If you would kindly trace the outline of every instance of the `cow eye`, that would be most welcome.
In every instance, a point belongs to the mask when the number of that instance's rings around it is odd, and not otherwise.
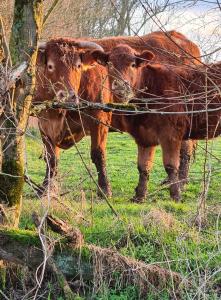
[[[136,67],[136,63],[134,61],[131,65],[132,68],[135,68]]]
[[[51,71],[53,70],[53,67],[50,63],[48,66],[48,70]]]
[[[81,63],[77,64],[77,68],[81,68],[81,64],[79,64]]]

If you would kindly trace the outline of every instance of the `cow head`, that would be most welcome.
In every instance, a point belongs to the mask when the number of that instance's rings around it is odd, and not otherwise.
[[[140,54],[138,54],[130,47],[126,45],[119,45],[111,50],[110,52],[106,52],[98,50],[91,51],[91,56],[100,64],[108,67],[108,71],[111,90],[113,94],[115,102],[124,102],[133,95],[133,91],[137,83],[139,70],[142,66],[146,65],[151,60],[154,58],[154,54],[149,51],[144,51]]]
[[[78,93],[82,72],[84,71],[87,64],[87,59],[85,59],[85,55],[89,49],[96,49],[102,52],[103,48],[93,42],[82,41],[80,42],[70,42],[63,39],[55,39],[39,46],[39,49],[37,59],[37,78],[36,91],[34,101],[42,101],[52,99],[57,96],[58,100],[67,99],[70,101],[78,102]]]

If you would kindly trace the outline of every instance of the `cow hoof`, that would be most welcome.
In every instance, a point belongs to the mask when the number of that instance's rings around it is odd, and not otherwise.
[[[179,202],[181,202],[181,198],[180,195],[171,195],[172,200],[173,200],[178,203]]]
[[[162,186],[163,185],[169,185],[170,183],[170,181],[168,177],[166,178],[162,181],[161,181],[160,185]]]
[[[52,189],[48,190],[50,188],[47,186],[43,186],[39,188],[36,190],[36,192],[38,197],[41,198],[45,197],[47,194],[49,190],[50,195],[52,195],[53,191]]]
[[[104,198],[105,196],[109,198],[113,197],[112,196],[112,192],[110,188],[100,188],[102,189],[98,189],[97,194],[100,198]]]
[[[44,187],[39,187],[35,189],[35,190],[37,197],[41,198],[42,197],[43,197],[46,191],[46,188]]]
[[[33,187],[35,194],[36,192],[37,197],[41,198],[45,191],[45,188],[42,186],[35,186],[37,187]]]
[[[144,203],[145,199],[145,197],[134,196],[130,201],[133,203],[137,203],[140,204]]]
[[[112,196],[112,192],[113,191],[109,190],[105,192],[105,195],[109,198],[113,197]]]
[[[55,182],[45,185],[44,184],[41,186],[35,189],[36,191],[37,196],[40,198],[44,197],[48,195],[52,198],[56,198],[59,197],[60,193],[59,194],[59,189],[58,185],[55,184]]]

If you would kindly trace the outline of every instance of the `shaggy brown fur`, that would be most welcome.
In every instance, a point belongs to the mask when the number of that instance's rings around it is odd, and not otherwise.
[[[134,124],[131,127],[131,134],[143,145],[156,142],[158,141],[162,147],[164,166],[172,183],[170,190],[171,197],[178,200],[180,197],[179,185],[177,184],[178,178],[178,170],[180,159],[180,149],[182,140],[193,139],[210,139],[221,134],[220,118],[221,116],[221,99],[219,91],[221,84],[220,76],[221,72],[221,63],[210,65],[208,67],[202,66],[189,67],[181,66],[165,66],[159,63],[157,64],[148,64],[141,69],[140,79],[137,88],[141,91],[137,93],[137,98],[152,98],[152,101],[146,104],[150,110],[162,112],[171,112],[171,114],[153,114],[149,113],[144,115],[130,117],[130,122]],[[147,139],[152,135],[151,141]],[[146,92],[142,91],[144,88]],[[145,134],[147,131],[149,135]]]
[[[47,170],[44,182],[45,188],[48,183],[48,179],[53,177],[56,173],[57,162],[60,148],[66,149],[72,146],[76,142],[82,139],[85,134],[90,134],[92,139],[91,148],[91,153],[92,159],[97,168],[98,174],[98,181],[102,189],[107,195],[111,195],[111,190],[107,178],[106,172],[105,153],[108,128],[104,124],[110,124],[111,120],[111,114],[99,111],[87,112],[80,119],[78,113],[60,111],[48,110],[43,112],[39,122],[39,126],[42,134],[43,141],[46,147]],[[192,56],[188,57],[186,51],[197,57],[199,56],[199,51],[197,46],[188,40],[182,34],[172,31],[165,34],[157,32],[141,37],[122,37],[106,38],[94,41],[107,50],[122,43],[126,43],[135,49],[140,52],[144,49],[155,49],[155,56],[160,60],[171,63],[178,63],[178,61],[188,62],[192,62]],[[77,91],[80,97],[89,101],[100,102],[110,102],[112,98],[112,93],[110,93],[110,83],[107,79],[107,69],[101,65],[94,68],[90,69],[85,72],[79,72],[79,77],[77,74],[77,81],[66,80],[66,82],[61,82],[65,87],[67,82],[68,89],[72,86],[76,95]],[[52,95],[51,90],[45,91],[48,87],[48,79],[54,84],[60,84],[60,79],[62,76],[60,72],[65,65],[61,68],[57,66],[63,61],[56,61],[56,77],[52,77],[48,72],[45,63],[41,62],[39,68],[44,76],[42,76],[45,80],[38,88],[36,94],[36,100],[41,92],[41,99],[51,99]],[[144,186],[149,172],[151,162],[146,162],[153,154],[151,149],[150,154],[138,157],[139,170],[141,170],[140,180],[143,182],[142,186]],[[53,44],[69,49],[80,40],[61,39],[57,39],[48,43],[48,45]],[[84,55],[74,52],[77,55],[82,59],[81,63],[93,64],[95,58],[88,55],[91,53],[84,53]],[[74,71],[70,67],[67,73],[63,72],[63,78],[67,79],[69,73]],[[54,54],[46,51],[46,62]],[[148,164],[147,170],[141,169],[139,161],[142,161],[142,166]],[[80,88],[78,88],[79,79],[81,76],[81,81]],[[140,194],[142,199],[145,195],[145,191]],[[96,123],[97,118],[101,123]],[[119,128],[122,125],[120,119]],[[181,45],[185,51],[180,49]],[[37,82],[41,82],[40,77]],[[141,144],[141,154],[143,151]],[[83,123],[84,130],[81,128]]]
[[[192,68],[169,66],[166,67],[160,64],[152,64],[148,65],[142,69],[138,88],[146,87],[149,92],[141,92],[137,93],[138,98],[149,97],[161,97],[160,105],[159,102],[148,104],[149,109],[157,109],[161,111],[184,112],[183,114],[171,114],[166,117],[167,123],[170,122],[171,126],[176,127],[176,132],[179,136],[181,134],[184,139],[192,138],[197,139],[210,139],[217,136],[221,133],[220,121],[221,111],[221,100],[219,90],[221,85],[221,81],[220,77],[221,73],[221,63],[212,64],[207,67],[203,66]],[[184,113],[188,111],[191,113]],[[156,117],[159,118],[158,114]]]
[[[147,64],[151,60],[153,63],[161,60],[165,68],[170,66],[171,58],[169,55],[168,60],[156,51],[152,52],[146,50],[138,54],[134,49],[127,45],[120,44],[107,53],[97,50],[91,52],[92,57],[99,63],[102,65],[108,65],[108,77],[111,89],[116,101],[124,102],[128,92],[132,90],[136,91],[137,84],[140,80],[141,67]],[[155,151],[154,147],[159,144],[158,137],[154,133],[154,132],[140,125],[140,121],[143,117],[139,115],[137,116],[126,115],[124,113],[112,116],[112,126],[129,133],[133,136],[138,146],[138,160],[139,182],[135,190],[136,193],[133,201],[140,202],[144,200],[147,192],[147,183],[152,165]],[[195,141],[182,142],[181,155],[181,167],[179,171],[179,178],[181,181],[181,187],[186,183],[187,179],[190,159]],[[170,91],[170,80],[173,80],[169,73],[166,84],[168,91]],[[154,84],[157,79],[160,85],[160,79],[158,79],[153,75],[151,79]],[[177,61],[177,57],[172,63],[178,65],[183,62],[181,60]],[[196,45],[192,54],[200,52],[199,51]],[[171,175],[170,168],[166,168],[169,178]],[[188,64],[194,66],[190,60]]]

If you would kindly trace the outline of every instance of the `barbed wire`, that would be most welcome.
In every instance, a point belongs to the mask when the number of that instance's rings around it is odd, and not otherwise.
[[[136,104],[129,103],[129,104],[108,103],[106,104],[101,103],[91,102],[87,100],[80,99],[81,103],[79,104],[75,104],[72,102],[57,102],[57,100],[53,101],[46,101],[43,103],[34,103],[32,110],[32,115],[37,116],[42,110],[53,109],[62,109],[71,111],[71,110],[75,111],[84,110],[102,110],[105,112],[112,112],[125,113],[130,115],[133,114],[148,114],[171,115],[183,115],[205,113],[212,112],[216,112],[221,110],[221,106],[216,108],[211,108],[201,109],[186,111],[162,111],[158,109],[152,109],[145,107],[136,106]],[[146,103],[150,100],[144,98],[142,104]],[[174,103],[170,104],[175,106],[179,104],[183,104],[182,102],[174,104]],[[141,100],[138,98],[134,98],[134,100]],[[162,110],[168,107],[166,106],[162,108]],[[162,101],[166,98],[161,98]],[[198,103],[194,104],[198,106]]]

